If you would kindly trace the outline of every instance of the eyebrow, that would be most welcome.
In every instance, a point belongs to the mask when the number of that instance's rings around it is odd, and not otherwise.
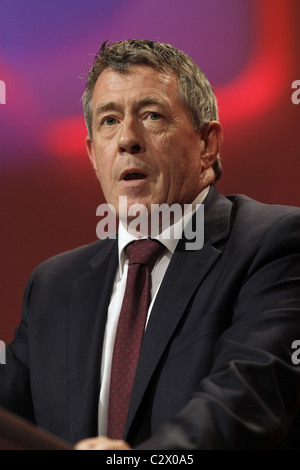
[[[120,111],[121,107],[120,105],[119,105],[115,102],[109,102],[102,105],[99,105],[96,109],[95,116],[96,120],[99,116],[107,111]]]
[[[165,103],[160,99],[156,97],[147,97],[145,98],[140,100],[133,103],[134,110],[135,109],[137,109],[142,108],[146,106],[150,106],[154,105],[163,107],[167,109],[168,109],[168,107],[166,103]],[[95,115],[95,119],[96,119],[102,114],[108,111],[121,111],[123,107],[119,104],[113,101],[111,101],[98,106],[96,109]]]

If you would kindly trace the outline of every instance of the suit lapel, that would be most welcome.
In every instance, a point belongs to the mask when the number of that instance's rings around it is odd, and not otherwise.
[[[203,248],[193,251],[185,249],[185,238],[180,240],[171,261],[159,291],[151,313],[148,325],[144,336],[134,385],[125,429],[125,437],[128,433],[135,415],[151,378],[188,305],[189,301],[200,284],[222,252],[218,247],[221,241],[228,237],[230,215],[232,203],[218,193],[215,188],[211,188],[205,203],[205,214],[204,243]]]
[[[73,283],[68,320],[68,374],[70,413],[70,428],[73,443],[85,437],[95,435],[97,428],[97,411],[99,395],[101,360],[102,346],[108,307],[118,261],[116,241],[108,240],[105,246],[90,262],[90,269],[84,276]]]

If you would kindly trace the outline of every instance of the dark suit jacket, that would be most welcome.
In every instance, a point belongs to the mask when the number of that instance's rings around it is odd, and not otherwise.
[[[213,186],[205,202],[205,243],[201,250],[186,251],[185,240],[180,240],[157,296],[143,340],[124,437],[133,447],[140,449],[216,449],[299,448],[300,365],[294,365],[291,358],[293,341],[300,338],[300,209],[280,206],[267,206],[240,195],[224,198]],[[117,265],[117,240],[106,239],[57,256],[41,264],[32,275],[27,286],[21,323],[7,352],[7,364],[0,367],[0,404],[72,443],[96,434],[102,346],[107,312]]]

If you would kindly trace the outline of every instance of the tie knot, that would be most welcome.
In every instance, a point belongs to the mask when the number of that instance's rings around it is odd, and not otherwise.
[[[143,264],[148,265],[151,270],[155,263],[158,258],[162,253],[165,247],[159,241],[150,239],[144,239],[142,240],[138,240],[131,243],[125,248],[127,254],[129,259],[129,265],[136,264]]]

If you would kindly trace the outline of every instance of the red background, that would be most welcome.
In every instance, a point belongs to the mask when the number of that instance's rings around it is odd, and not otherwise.
[[[15,83],[6,62],[1,60],[1,42],[0,45],[0,78],[7,84],[7,105],[0,105],[1,171],[0,180],[1,220],[1,299],[0,340],[9,341],[20,317],[23,292],[29,275],[38,263],[54,254],[96,240],[96,208],[104,200],[84,149],[85,130],[79,104],[75,111],[57,114],[43,126],[43,116],[28,123],[24,118],[24,133],[19,111],[20,95],[26,100],[26,88],[19,90],[19,98],[10,97],[15,107],[9,108],[9,85]],[[293,80],[300,79],[300,33],[298,25],[300,16],[300,3],[296,0],[263,0],[244,3],[250,18],[247,31],[233,30],[230,40],[236,42],[243,40],[243,33],[248,35],[246,51],[240,62],[239,70],[230,75],[233,65],[229,63],[227,80],[212,80],[219,101],[221,121],[224,129],[223,164],[225,173],[216,187],[225,194],[243,193],[263,202],[300,206],[300,187],[299,183],[300,157],[299,137],[300,105],[294,105],[291,100]],[[164,25],[164,34],[159,39],[173,44],[191,54],[188,47],[187,35],[196,34],[196,25],[190,32],[188,24],[182,24],[179,17]],[[33,140],[42,141],[45,155],[24,144],[26,137],[25,126],[32,132]],[[210,44],[217,27],[211,16],[205,19],[212,29],[203,56],[212,54]],[[97,50],[99,44],[106,39],[99,28],[98,36],[92,37],[93,51]],[[111,39],[116,40],[130,37],[132,22],[124,33]],[[182,36],[172,41],[176,20]],[[75,52],[86,58],[91,50],[83,47]],[[32,109],[39,109],[39,101],[32,97]],[[215,50],[211,62],[218,63],[218,57]],[[150,27],[149,18],[142,17],[142,22]],[[188,1],[198,10],[200,2]],[[80,96],[74,94],[71,98],[79,102]],[[34,61],[30,65],[33,74],[36,66]],[[42,103],[44,108],[52,106],[50,102]],[[39,82],[43,83],[43,76],[40,72]],[[63,22],[56,28],[64,28]],[[5,7],[5,0],[0,7]]]

